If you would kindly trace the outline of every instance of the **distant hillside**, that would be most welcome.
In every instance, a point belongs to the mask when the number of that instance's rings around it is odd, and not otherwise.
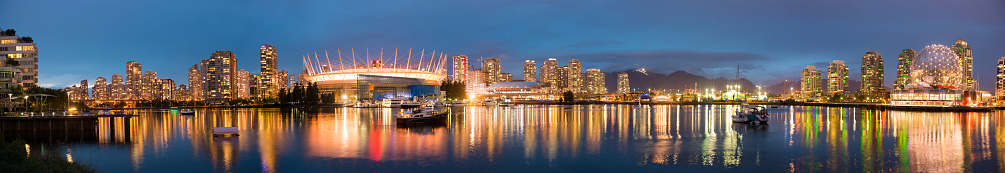
[[[637,90],[645,90],[649,89],[656,90],[684,90],[686,85],[687,89],[694,89],[696,82],[699,90],[711,89],[720,90],[726,89],[726,85],[741,85],[741,90],[753,92],[757,90],[756,85],[744,78],[738,80],[725,78],[709,79],[705,77],[692,74],[680,70],[670,74],[655,73],[651,72],[647,74],[635,71],[624,71],[628,73],[630,87]],[[605,80],[609,92],[617,92],[617,72],[613,73],[606,73]]]

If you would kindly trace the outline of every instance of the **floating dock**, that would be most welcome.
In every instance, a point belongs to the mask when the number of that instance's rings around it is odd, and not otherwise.
[[[997,109],[994,107],[987,107],[979,106],[975,107],[959,106],[902,106],[883,104],[854,103],[814,103],[804,103],[803,106],[819,106],[842,107],[858,107],[874,109],[882,109],[891,110],[906,111],[929,112],[992,112]]]
[[[129,136],[130,119],[136,115],[95,115],[93,116],[20,116],[0,117],[0,131],[5,139],[20,139],[32,142],[96,142],[102,139],[117,139],[114,141],[129,141]],[[101,124],[107,124],[103,127]]]

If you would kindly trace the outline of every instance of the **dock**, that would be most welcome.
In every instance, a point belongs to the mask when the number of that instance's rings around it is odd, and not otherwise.
[[[818,106],[841,107],[857,107],[871,109],[880,109],[891,110],[904,111],[927,112],[992,112],[996,110],[996,107],[977,106],[973,107],[963,106],[903,106],[883,104],[869,103],[818,103],[811,102],[802,104],[805,106]]]
[[[0,131],[5,139],[20,139],[28,141],[45,142],[96,142],[102,139],[112,139],[124,142],[129,141],[130,131],[130,121],[128,121],[136,115],[121,114],[119,115],[100,115],[68,116],[14,116],[0,117]]]

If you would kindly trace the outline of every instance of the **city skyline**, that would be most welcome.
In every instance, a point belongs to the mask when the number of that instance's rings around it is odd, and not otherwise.
[[[578,3],[554,2],[532,3],[475,2],[439,4],[380,5],[367,12],[341,8],[374,4],[351,2],[306,7],[295,4],[274,4],[279,12],[260,12],[253,9],[266,8],[264,4],[246,3],[231,11],[199,10],[213,6],[214,2],[199,2],[195,4],[132,4],[141,7],[155,6],[172,7],[193,13],[175,16],[171,11],[145,10],[131,6],[71,2],[55,5],[36,5],[31,2],[0,2],[4,6],[20,8],[3,10],[0,14],[10,16],[27,14],[31,17],[15,18],[0,24],[0,29],[17,29],[19,36],[32,36],[39,49],[39,84],[44,87],[61,88],[77,84],[83,79],[93,81],[98,77],[109,78],[111,73],[122,73],[121,62],[142,61],[145,69],[159,72],[158,77],[172,79],[179,84],[185,84],[186,69],[216,50],[232,50],[239,62],[237,67],[258,75],[258,48],[263,44],[272,44],[283,52],[278,58],[280,68],[296,73],[302,70],[295,57],[326,50],[357,48],[382,48],[409,47],[435,49],[455,55],[466,55],[472,59],[492,57],[499,58],[502,73],[514,74],[514,81],[522,78],[522,64],[526,59],[542,62],[548,58],[577,59],[584,63],[581,69],[595,68],[607,73],[640,68],[662,73],[681,70],[711,78],[734,76],[736,64],[741,64],[741,76],[760,84],[774,84],[773,79],[799,79],[793,72],[809,64],[824,68],[832,60],[844,60],[851,68],[861,64],[861,52],[874,51],[887,55],[883,61],[895,62],[902,49],[920,49],[929,44],[952,45],[954,40],[963,39],[972,47],[976,75],[984,90],[993,90],[996,67],[989,64],[1005,54],[1005,39],[1005,1],[982,1],[963,3],[939,2],[918,2],[908,5],[892,2],[875,2],[861,3],[784,1],[780,2],[738,2],[728,5],[706,2],[675,3],[671,2],[590,2]],[[410,24],[421,21],[433,21],[425,27],[411,27],[407,30],[391,29],[374,19],[394,18],[391,22]],[[89,49],[85,44],[115,47],[116,54],[83,54]],[[925,13],[934,8],[968,9],[959,13]],[[685,11],[707,15],[697,19],[645,16],[684,16]],[[516,10],[527,12],[513,17],[490,12]],[[888,63],[884,72],[885,76],[896,76],[896,69]],[[108,12],[81,12],[79,7],[96,7]],[[852,27],[865,24],[886,28],[865,30]],[[776,3],[800,3],[804,8],[794,9]],[[214,21],[226,23],[217,28],[201,29]],[[77,31],[58,29],[57,25],[79,26]],[[895,78],[885,78],[882,85],[892,88]],[[436,26],[457,23],[468,27],[446,28]],[[456,19],[456,12],[468,12],[473,16]],[[632,7],[633,12],[600,7]],[[26,11],[60,11],[64,13],[40,14]],[[296,24],[303,27],[271,26],[275,22],[281,24]],[[611,16],[603,17],[585,11],[598,11]],[[850,76],[862,75],[859,70],[851,70]],[[704,10],[675,10],[675,8],[691,8]],[[487,12],[470,11],[476,9],[492,9]],[[507,19],[502,22],[478,19]],[[802,14],[807,17],[779,17]],[[746,5],[765,7],[748,9]],[[713,24],[706,19],[718,19]],[[943,25],[929,25],[932,21]],[[493,29],[477,29],[500,26]]]

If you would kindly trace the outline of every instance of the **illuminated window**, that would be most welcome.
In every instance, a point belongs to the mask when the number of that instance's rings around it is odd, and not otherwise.
[[[34,51],[35,49],[35,47],[33,46],[16,46],[16,51]]]

